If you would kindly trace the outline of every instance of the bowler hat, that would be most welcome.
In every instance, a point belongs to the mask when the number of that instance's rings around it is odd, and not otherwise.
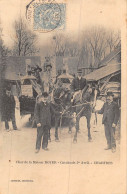
[[[114,96],[113,92],[107,92],[107,96],[111,96],[114,97]]]

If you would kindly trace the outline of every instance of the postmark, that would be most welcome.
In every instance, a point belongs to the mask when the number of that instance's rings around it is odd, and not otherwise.
[[[56,29],[59,30],[63,30],[65,29],[66,21],[66,3],[57,3],[56,1],[52,0],[44,0],[38,1],[40,0],[33,0],[27,5],[26,10],[26,17],[28,21],[32,26],[34,31],[47,32],[48,32],[52,31]]]

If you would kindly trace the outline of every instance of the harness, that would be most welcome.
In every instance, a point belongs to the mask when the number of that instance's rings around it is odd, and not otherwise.
[[[70,103],[69,106],[65,106],[65,103],[62,102],[63,99],[62,98],[66,95],[68,91],[67,92],[63,90],[64,91],[61,95],[61,93],[58,95],[54,96],[54,99],[59,101],[59,104],[55,103],[59,106],[60,106],[61,110],[60,115],[61,113],[60,118],[60,128],[62,124],[62,121],[63,117],[73,119],[77,119],[75,118],[79,117],[86,107],[85,105],[91,105],[92,107],[92,103],[86,100],[83,103],[82,101],[82,92],[78,92],[75,96],[74,100],[79,102],[81,104],[76,104],[72,105],[70,101]],[[78,108],[76,107],[81,107],[81,109],[76,115],[75,111],[71,111],[72,108]],[[78,98],[78,96],[76,97],[76,95],[79,95],[81,98]],[[58,91],[59,93],[59,88]],[[77,100],[75,99],[77,98]],[[56,92],[57,94],[57,91]],[[55,92],[54,93],[55,95]]]

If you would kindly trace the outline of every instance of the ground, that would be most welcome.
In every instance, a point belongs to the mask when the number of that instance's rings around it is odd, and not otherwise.
[[[102,117],[100,114],[98,117],[98,124],[94,127],[93,123],[94,117],[94,113],[92,117],[91,126],[92,142],[88,142],[86,123],[85,117],[80,120],[80,125],[81,133],[78,134],[78,140],[76,144],[73,143],[74,131],[75,129],[73,128],[72,134],[68,134],[68,128],[63,128],[59,129],[60,142],[55,142],[54,133],[54,129],[51,130],[51,141],[48,146],[50,151],[45,151],[41,149],[37,155],[35,152],[36,132],[36,128],[31,128],[28,123],[29,115],[26,116],[21,119],[17,110],[16,115],[18,128],[21,130],[16,131],[12,130],[9,132],[4,131],[4,125],[2,124],[0,135],[1,144],[0,147],[0,156],[2,167],[0,170],[1,178],[0,176],[1,184],[0,188],[1,194],[48,194],[111,194],[118,193],[121,188],[116,186],[119,184],[119,177],[120,175],[116,169],[118,169],[120,162],[120,145],[119,134],[117,130],[117,149],[115,153],[112,153],[111,150],[103,150],[106,146],[106,141],[104,133],[104,128],[101,123]],[[115,183],[111,184],[112,178],[111,174],[113,177],[117,177]],[[114,184],[116,185],[114,188]]]

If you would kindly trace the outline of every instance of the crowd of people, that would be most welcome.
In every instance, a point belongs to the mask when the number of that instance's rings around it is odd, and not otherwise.
[[[49,131],[51,128],[51,115],[55,113],[53,109],[52,104],[49,100],[50,89],[46,89],[50,86],[50,82],[49,78],[47,81],[48,85],[44,84],[45,87],[43,89],[42,95],[40,95],[36,101],[35,110],[35,118],[37,126],[36,150],[35,152],[38,153],[42,144],[42,150],[43,148],[46,152],[48,149],[48,137]],[[93,104],[93,112],[97,113],[98,114],[103,114],[102,124],[104,124],[105,134],[106,139],[107,141],[107,145],[106,150],[111,149],[113,153],[116,150],[115,133],[116,126],[119,119],[119,109],[117,104],[113,100],[113,95],[112,91],[107,93],[106,101],[101,109],[101,110],[96,111],[95,106],[95,104]],[[5,122],[5,128],[8,132],[9,130],[9,125],[8,123],[11,119],[13,127],[14,130],[18,130],[17,125],[16,127],[15,112],[15,102],[14,97],[11,93],[11,92],[7,87],[3,99],[3,112],[2,110],[3,119]],[[82,77],[82,71],[80,68],[77,72],[78,76],[74,78],[71,84],[72,99],[71,102],[73,105],[78,92],[79,96],[77,97],[82,98],[82,92],[87,90],[89,86],[88,85],[86,79]],[[99,94],[99,90],[96,84],[92,85],[92,89],[91,93],[94,92],[94,98],[96,98]],[[62,85],[58,85],[58,90],[59,96],[61,92],[60,91],[62,87]],[[40,70],[41,69],[38,69],[38,74]],[[92,101],[95,102],[95,99]],[[38,80],[40,80],[39,77]]]

